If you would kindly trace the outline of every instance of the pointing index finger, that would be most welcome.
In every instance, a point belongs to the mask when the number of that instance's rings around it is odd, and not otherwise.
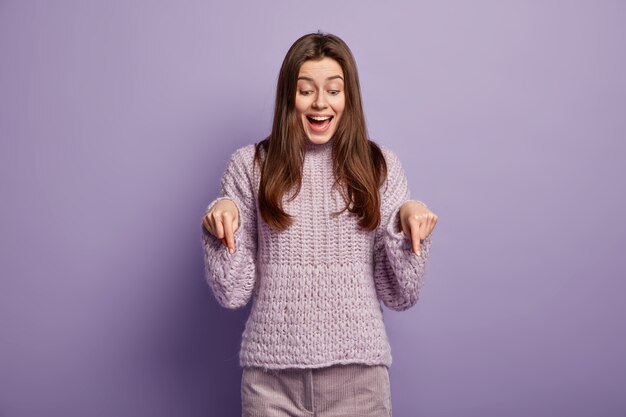
[[[233,220],[231,216],[225,215],[227,216],[223,216],[223,220],[224,232],[226,243],[230,253],[234,253],[235,247],[234,241],[233,224]]]
[[[414,253],[418,256],[420,255],[420,224],[416,221],[411,221],[410,223],[411,233],[411,237],[412,249]]]

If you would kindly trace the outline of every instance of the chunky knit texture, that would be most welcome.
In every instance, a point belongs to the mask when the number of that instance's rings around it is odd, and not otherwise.
[[[412,253],[410,238],[401,231],[399,220],[399,207],[411,198],[405,174],[397,155],[384,145],[380,145],[388,165],[388,178],[381,188],[381,224],[376,231],[364,231],[357,224],[358,218],[347,210],[338,216],[330,215],[345,205],[338,189],[332,189],[332,140],[323,144],[307,143],[301,191],[294,200],[288,201],[289,193],[283,197],[283,209],[295,217],[292,225],[284,231],[274,231],[263,221],[257,210],[260,169],[253,165],[254,144],[243,146],[233,153],[222,178],[220,195],[207,206],[207,213],[217,201],[227,198],[235,203],[239,211],[239,226],[234,234],[236,251],[231,255],[223,242],[202,228],[206,279],[219,304],[228,308],[243,308],[252,298],[252,307],[243,332],[239,357],[240,366],[256,366],[270,369],[323,367],[335,364],[359,363],[392,366],[391,350],[385,328],[381,302],[389,308],[398,311],[406,310],[416,303],[422,286],[431,242],[431,236],[421,242],[421,256]]]

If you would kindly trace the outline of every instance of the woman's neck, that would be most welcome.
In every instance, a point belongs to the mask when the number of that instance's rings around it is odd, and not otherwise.
[[[317,152],[332,149],[333,144],[335,140],[334,136],[327,141],[323,143],[319,144],[317,144],[308,139],[306,141],[306,150],[308,151],[312,151]]]

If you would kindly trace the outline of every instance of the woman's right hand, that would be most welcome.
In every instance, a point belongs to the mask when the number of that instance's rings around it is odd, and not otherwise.
[[[239,213],[237,205],[231,199],[223,199],[214,204],[210,211],[203,217],[203,225],[208,232],[222,240],[229,250],[231,254],[235,252],[234,233],[239,228]]]

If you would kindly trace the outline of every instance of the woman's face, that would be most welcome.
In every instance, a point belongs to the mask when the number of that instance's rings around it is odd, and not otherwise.
[[[303,63],[298,74],[295,108],[303,124],[304,129],[310,141],[316,144],[322,144],[331,139],[335,132],[345,107],[344,76],[342,69],[338,62],[331,58],[326,57],[319,60],[308,60]]]

